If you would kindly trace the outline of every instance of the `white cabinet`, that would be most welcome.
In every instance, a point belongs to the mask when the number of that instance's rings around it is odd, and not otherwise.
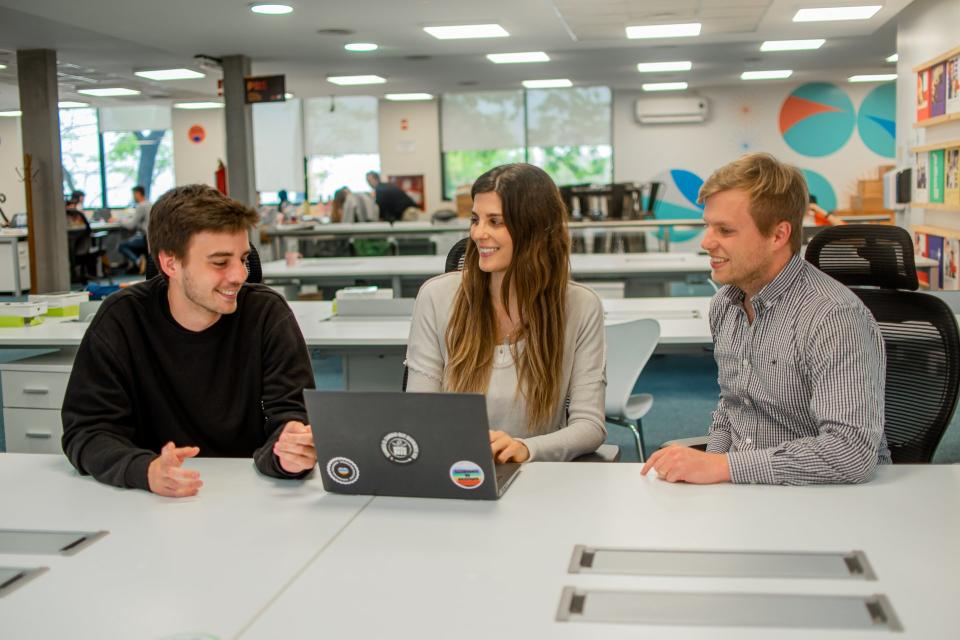
[[[2,385],[4,428],[7,451],[21,453],[60,453],[62,429],[60,411],[76,352],[74,348],[59,351],[0,365],[0,381]]]
[[[13,293],[17,295],[30,288],[29,253],[28,239],[11,236],[0,236],[0,293]]]

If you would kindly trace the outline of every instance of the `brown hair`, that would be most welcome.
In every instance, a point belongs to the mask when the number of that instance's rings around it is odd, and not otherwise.
[[[254,227],[258,220],[258,213],[249,206],[227,197],[208,185],[194,184],[174,188],[163,194],[151,208],[148,226],[148,247],[152,257],[160,272],[159,252],[164,251],[183,261],[186,256],[189,242],[193,235],[203,231],[224,232],[244,231]]]
[[[750,200],[750,212],[760,232],[766,236],[771,235],[775,225],[786,220],[791,226],[790,244],[794,254],[800,252],[803,217],[808,207],[808,188],[802,173],[795,167],[780,162],[769,153],[753,153],[744,156],[715,170],[700,189],[698,200],[701,204],[714,194],[732,189],[742,189],[748,193]]]
[[[548,431],[559,399],[564,346],[566,289],[570,271],[569,260],[570,242],[566,224],[566,211],[556,185],[542,169],[528,164],[509,164],[494,168],[480,176],[473,185],[471,195],[494,192],[500,196],[504,221],[513,243],[513,256],[502,281],[501,301],[508,310],[510,289],[515,292],[520,311],[520,329],[517,337],[526,339],[522,353],[513,347],[519,387],[527,405],[528,431],[532,434]],[[444,389],[459,392],[484,392],[488,388],[497,338],[497,325],[490,290],[490,275],[478,267],[479,254],[475,242],[467,241],[463,274],[445,337],[450,359],[444,373]]]

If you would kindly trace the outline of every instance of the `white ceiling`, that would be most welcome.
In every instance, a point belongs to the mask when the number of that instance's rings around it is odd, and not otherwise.
[[[489,0],[482,3],[453,0],[289,0],[296,10],[287,16],[259,16],[249,12],[247,0],[0,0],[0,65],[0,109],[17,108],[15,50],[51,47],[59,52],[61,99],[82,99],[73,90],[87,86],[129,86],[143,90],[143,97],[93,100],[94,104],[120,104],[148,100],[214,98],[219,73],[211,72],[202,80],[151,83],[134,77],[133,70],[193,65],[194,54],[250,56],[255,74],[285,73],[288,89],[300,97],[423,91],[435,94],[452,91],[520,88],[520,80],[565,77],[580,85],[608,85],[618,89],[639,89],[641,82],[687,80],[692,89],[740,83],[739,74],[745,69],[795,69],[791,82],[813,79],[842,81],[854,73],[875,73],[895,70],[883,59],[896,49],[895,17],[911,0],[869,0],[884,7],[871,20],[825,23],[791,23],[797,8],[869,3],[846,0]],[[498,22],[511,34],[508,39],[438,41],[421,30],[426,25]],[[627,25],[683,22],[702,21],[701,37],[664,40],[626,40],[624,29]],[[828,41],[819,51],[759,53],[762,40],[825,37]],[[483,54],[544,49],[552,61],[538,64],[494,65]],[[637,61],[693,60],[694,68],[688,73],[638,74]],[[337,87],[325,81],[326,75],[371,74],[386,76],[388,84],[369,87]],[[382,47],[374,53],[350,53],[343,50],[345,42],[374,41]],[[350,29],[353,35],[320,35],[318,29]]]

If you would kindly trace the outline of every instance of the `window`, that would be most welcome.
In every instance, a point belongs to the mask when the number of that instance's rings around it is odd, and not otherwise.
[[[444,176],[444,199],[451,200],[457,187],[470,184],[485,171],[500,164],[526,161],[541,167],[560,185],[588,183],[611,183],[613,175],[611,135],[611,90],[605,86],[507,92],[484,92],[443,95],[441,105],[442,158]]]
[[[441,128],[444,200],[452,200],[458,187],[471,184],[479,175],[500,164],[524,161],[523,92],[518,91],[500,92],[477,92],[443,95],[441,99]]]
[[[100,129],[103,139],[107,197],[104,206],[125,207],[132,203],[132,187],[139,185],[144,186],[148,200],[152,200],[174,186],[173,156],[170,107],[154,105],[100,108]]]
[[[378,98],[367,96],[346,96],[308,99],[304,101],[304,115],[306,134],[304,149],[307,159],[307,179],[308,195],[311,201],[330,200],[337,189],[346,186],[355,191],[370,191],[364,175],[369,171],[380,171],[380,160],[378,144]]]
[[[85,193],[84,207],[96,209],[103,206],[101,171],[97,110],[89,108],[60,109],[61,153],[64,194],[68,196],[73,191],[80,190]]]

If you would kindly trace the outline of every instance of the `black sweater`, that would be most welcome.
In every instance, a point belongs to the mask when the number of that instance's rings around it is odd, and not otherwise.
[[[198,446],[202,457],[253,457],[259,471],[274,477],[294,477],[283,471],[271,448],[286,421],[307,421],[301,390],[315,386],[307,348],[293,314],[280,295],[263,285],[245,284],[239,292],[237,312],[223,316],[205,331],[193,332],[181,327],[170,314],[165,278],[159,276],[110,296],[102,305],[82,341],[75,360],[62,409],[63,449],[73,465],[82,473],[114,486],[148,489],[147,468],[169,440],[177,446]]]

